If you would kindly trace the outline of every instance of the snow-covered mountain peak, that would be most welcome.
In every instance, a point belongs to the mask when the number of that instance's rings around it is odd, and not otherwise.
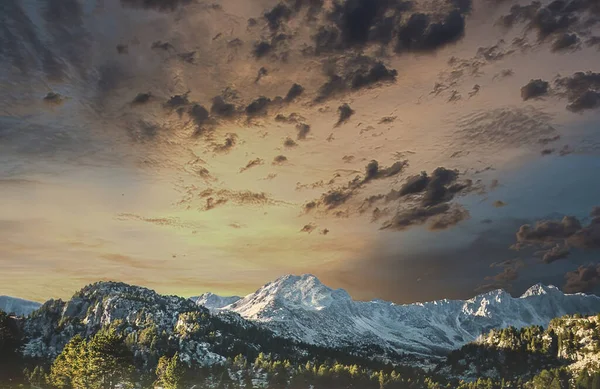
[[[203,294],[199,296],[191,297],[189,298],[193,301],[198,305],[204,306],[206,308],[212,311],[219,309],[234,303],[242,298],[238,296],[220,296],[210,292]]]
[[[254,293],[247,296],[224,308],[229,310],[233,310],[245,317],[250,318],[277,316],[281,310],[287,310],[320,311],[330,306],[345,302],[352,301],[350,296],[344,289],[331,289],[320,282],[318,278],[310,274],[302,275],[287,275],[279,278],[265,285]]]
[[[539,283],[532,286],[519,297],[521,298],[525,298],[533,296],[537,296],[551,294],[556,294],[556,293],[560,294],[562,293],[556,286],[552,285],[544,285]]]

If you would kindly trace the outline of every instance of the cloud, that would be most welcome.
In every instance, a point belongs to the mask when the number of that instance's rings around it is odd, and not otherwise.
[[[195,123],[197,127],[195,135],[201,135],[205,134],[208,129],[205,126],[210,123],[211,123],[209,111],[203,106],[194,102],[188,113]]]
[[[58,105],[63,104],[64,100],[63,96],[57,93],[53,92],[48,92],[46,96],[43,99],[45,103],[53,105]]]
[[[327,80],[319,89],[315,101],[322,102],[334,97],[350,92],[354,92],[362,89],[375,87],[384,84],[395,83],[398,72],[394,69],[390,69],[382,62],[372,57],[360,54],[342,57],[342,59],[333,59],[325,64],[324,70]]]
[[[552,45],[552,51],[555,52],[579,49],[581,41],[577,34],[571,33],[565,33],[558,36]]]
[[[292,113],[288,115],[287,116],[283,114],[277,114],[275,118],[276,123],[277,122],[284,123],[297,123],[305,121],[305,118],[300,115],[296,113]]]
[[[274,199],[265,192],[255,192],[247,190],[238,191],[226,189],[215,189],[211,188],[200,190],[194,186],[184,188],[185,193],[177,205],[184,206],[189,210],[197,206],[199,210],[206,211],[229,204],[241,206],[253,205],[256,206],[275,205],[283,203]]]
[[[188,100],[189,91],[184,94],[171,96],[164,105],[165,108],[170,109],[174,109],[174,110],[182,108],[188,106],[190,103],[189,98]]]
[[[256,159],[249,161],[244,167],[240,168],[240,173],[250,169],[254,167],[259,166],[264,164],[264,160],[260,158],[256,158]]]
[[[524,102],[530,99],[542,97],[547,95],[549,91],[549,82],[539,79],[532,79],[530,82],[521,88],[521,96]]]
[[[337,127],[343,124],[349,120],[352,115],[354,115],[355,111],[346,103],[338,107],[339,118],[335,126]]]
[[[300,84],[294,83],[287,93],[284,99],[284,101],[288,103],[293,101],[304,93],[304,89]]]
[[[317,226],[311,223],[304,226],[300,231],[301,232],[305,232],[310,234],[311,233],[317,228]]]
[[[434,51],[448,44],[453,43],[459,40],[464,36],[465,30],[465,22],[463,14],[458,10],[453,10],[441,21],[432,23],[430,15],[419,13],[413,14],[408,20],[400,29],[398,33],[398,42],[396,46],[396,52],[400,53],[405,52],[427,52]]]
[[[296,125],[297,133],[297,140],[305,140],[308,134],[310,133],[311,127],[310,125],[304,123],[300,123]]]
[[[228,103],[225,100],[222,96],[216,96],[212,99],[212,103],[210,111],[212,115],[219,117],[228,118],[232,118],[237,114],[237,110],[234,104]]]
[[[277,155],[279,156],[274,157],[272,164],[275,165],[280,165],[288,161],[288,159],[286,156],[282,155]]]
[[[570,254],[569,248],[560,244],[558,244],[548,250],[538,252],[535,254],[541,256],[543,263],[549,264],[559,260],[567,258]]]
[[[147,103],[150,102],[153,97],[150,91],[145,93],[138,93],[134,98],[131,103],[133,105],[142,105]]]
[[[292,148],[297,146],[298,144],[292,139],[288,137],[283,142],[284,147],[288,148]]]
[[[268,71],[265,67],[261,67],[258,72],[254,82],[257,83],[263,78],[261,77],[268,75]]]
[[[236,145],[238,136],[234,133],[228,133],[225,138],[222,144],[215,144],[213,147],[213,151],[217,153],[226,153],[233,149]]]
[[[176,10],[179,6],[190,4],[194,1],[192,0],[121,0],[121,4],[125,6],[139,8],[152,9],[165,12],[172,11]]]
[[[600,283],[600,265],[588,265],[586,266],[580,266],[577,270],[566,273],[565,277],[566,281],[563,290],[568,293],[592,293]]]
[[[592,218],[589,224],[584,226],[579,219],[572,216],[564,216],[562,220],[558,221],[554,220],[544,220],[536,222],[535,227],[527,224],[521,226],[516,234],[517,242],[513,248],[518,249],[529,246],[536,246],[548,244],[564,243],[569,247],[584,249],[600,249],[600,217],[595,216],[597,212],[596,207],[592,211]]]
[[[260,97],[251,102],[245,109],[245,111],[248,117],[263,116],[267,114],[268,107],[272,103],[271,99],[264,96],[260,96]]]
[[[450,205],[445,203],[428,207],[418,206],[398,211],[390,220],[384,223],[381,229],[387,229],[399,231],[405,230],[412,226],[425,224],[429,219],[435,216],[439,216],[449,211],[450,209]]]
[[[499,208],[503,207],[507,205],[505,202],[499,200],[495,200],[497,201],[494,201],[493,205],[495,206],[493,207]]]

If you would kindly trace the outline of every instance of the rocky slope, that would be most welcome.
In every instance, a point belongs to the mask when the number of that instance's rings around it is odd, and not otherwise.
[[[368,349],[370,345],[379,345],[388,353],[406,353],[418,356],[439,357],[472,341],[482,334],[494,328],[521,327],[532,325],[547,326],[551,319],[568,314],[580,313],[585,315],[600,312],[600,296],[579,294],[567,295],[554,286],[535,285],[517,299],[502,290],[492,291],[464,301],[448,300],[401,305],[379,300],[367,301],[354,301],[347,292],[341,289],[334,290],[324,285],[313,275],[293,276],[289,275],[278,279],[262,287],[255,292],[224,307],[214,304],[206,306],[214,312],[234,312],[251,321],[261,324],[282,336],[317,345],[340,348],[351,347],[357,350]],[[212,297],[210,301],[222,301]]]

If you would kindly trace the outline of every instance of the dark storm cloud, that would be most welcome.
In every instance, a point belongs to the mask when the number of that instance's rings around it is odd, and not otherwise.
[[[238,136],[234,133],[228,133],[225,138],[223,142],[224,143],[214,145],[213,147],[213,151],[217,153],[226,153],[233,149],[236,145]]]
[[[531,99],[537,98],[548,95],[549,89],[549,82],[539,79],[532,79],[530,82],[521,88],[521,96],[524,101]]]
[[[249,161],[244,167],[240,168],[240,173],[250,169],[254,167],[259,166],[264,164],[264,160],[260,158],[256,158],[256,159]]]
[[[305,140],[307,136],[310,132],[311,130],[311,126],[307,124],[303,123],[300,123],[296,125],[297,133],[297,140]]]
[[[350,118],[355,112],[347,103],[346,103],[338,107],[339,118],[335,126],[337,127],[343,124],[349,120]]]
[[[147,9],[151,9],[165,12],[166,11],[174,11],[180,6],[191,4],[195,0],[121,0],[121,4],[128,7],[142,8]]]
[[[296,83],[294,83],[290,88],[284,99],[284,101],[288,103],[293,101],[298,97],[302,95],[304,91],[304,88],[300,85]]]
[[[273,49],[273,45],[270,43],[266,41],[261,41],[259,42],[254,43],[253,54],[257,59],[259,59],[271,53]]]
[[[574,50],[580,47],[579,46],[581,41],[577,34],[571,33],[566,33],[559,35],[555,40],[552,45],[552,51],[556,52],[570,50]]]
[[[566,281],[563,290],[568,293],[592,293],[600,283],[600,265],[589,265],[587,266],[580,266],[577,270],[567,273],[565,276]]]
[[[263,15],[267,22],[269,27],[272,32],[277,32],[280,28],[282,24],[290,20],[294,12],[290,7],[283,3],[279,3],[271,9],[266,11]]]

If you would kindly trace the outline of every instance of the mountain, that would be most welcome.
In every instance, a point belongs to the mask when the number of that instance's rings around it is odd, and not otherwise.
[[[577,294],[565,294],[553,286],[535,285],[517,298],[502,290],[491,291],[468,300],[446,300],[400,305],[380,300],[367,301],[355,301],[342,289],[334,290],[324,285],[313,275],[288,275],[265,285],[255,292],[226,306],[212,310],[216,312],[235,312],[244,318],[270,329],[281,336],[316,345],[338,348],[352,348],[358,352],[373,353],[372,345],[379,345],[385,354],[409,354],[415,356],[438,358],[474,340],[482,334],[494,328],[519,327],[534,325],[547,326],[552,318],[570,314],[594,314],[600,311],[600,296]]]
[[[205,293],[199,296],[191,297],[189,298],[197,304],[203,306],[211,311],[213,311],[226,306],[232,304],[241,299],[241,297],[237,296],[230,296],[224,297],[208,292],[210,293]]]
[[[8,296],[0,296],[0,310],[5,312],[23,316],[29,315],[30,313],[39,308],[42,304],[35,302],[17,298]]]

